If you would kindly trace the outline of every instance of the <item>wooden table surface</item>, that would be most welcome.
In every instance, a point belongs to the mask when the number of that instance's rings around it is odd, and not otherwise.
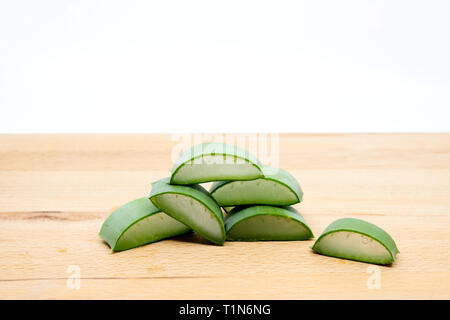
[[[385,229],[395,240],[401,252],[393,266],[367,269],[372,265],[317,255],[310,250],[313,241],[276,242],[228,242],[223,246],[210,245],[193,234],[114,254],[98,236],[100,226],[112,208],[149,193],[151,182],[168,175],[172,165],[171,154],[175,144],[170,135],[0,135],[0,298],[101,299],[105,298],[162,299],[282,299],[351,298],[450,299],[450,134],[376,134],[302,135],[291,134],[279,136],[279,165],[290,171],[299,181],[305,193],[303,202],[297,206],[317,237],[330,222],[342,217],[354,217],[367,220]],[[369,277],[379,276],[380,289],[367,285]],[[79,269],[80,283],[73,279]]]

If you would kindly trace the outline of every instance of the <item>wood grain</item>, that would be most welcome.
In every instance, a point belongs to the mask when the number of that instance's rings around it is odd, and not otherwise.
[[[171,152],[175,144],[169,135],[0,135],[0,298],[49,299],[109,298],[158,299],[306,299],[326,298],[450,299],[450,134],[400,134],[280,135],[280,166],[292,172],[305,190],[304,202],[296,206],[308,222],[316,236],[331,222],[342,217],[355,217],[365,219],[382,227],[392,235],[401,251],[395,264],[389,267],[380,267],[381,289],[367,288],[367,264],[320,256],[310,250],[313,241],[288,242],[226,243],[223,247],[211,245],[195,235],[188,235],[112,255],[98,235],[101,224],[112,208],[128,201],[148,194],[151,182],[168,175],[171,167]],[[67,287],[69,265],[79,266],[81,271],[81,288],[72,290]]]

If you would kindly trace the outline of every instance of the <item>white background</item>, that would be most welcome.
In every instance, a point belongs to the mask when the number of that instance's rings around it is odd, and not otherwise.
[[[216,1],[212,0],[198,1],[0,1],[0,132],[317,132],[450,132],[450,1],[336,1]]]

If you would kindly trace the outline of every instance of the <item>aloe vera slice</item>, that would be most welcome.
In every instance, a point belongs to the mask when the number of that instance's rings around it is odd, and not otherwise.
[[[237,207],[232,210],[225,221],[225,225],[228,240],[241,241],[280,240],[305,240],[313,237],[313,234],[304,219],[298,211],[291,207],[276,207],[272,206],[258,205],[259,206],[241,207]]]
[[[172,184],[184,185],[223,180],[252,180],[263,176],[260,163],[258,159],[247,151],[236,146],[220,143],[205,143],[196,145],[182,153],[173,167],[170,182]]]
[[[113,252],[127,250],[132,248],[189,232],[190,228],[162,212],[151,203],[148,198],[141,198],[125,204],[114,211],[110,215],[104,222],[98,235],[107,242]]]
[[[190,227],[196,232],[213,243],[222,245],[225,240],[225,232],[222,211],[215,201],[204,188],[198,185],[182,186],[169,184],[169,178],[165,178],[152,184],[152,189],[149,197],[153,204],[168,215]]]
[[[262,166],[264,177],[248,181],[220,181],[213,183],[210,189],[211,196],[215,199],[220,206],[229,206],[244,205],[263,204],[281,206],[293,205],[302,201],[303,193],[300,186],[295,178],[288,172],[280,168],[276,168],[268,166]]]
[[[388,233],[375,225],[360,219],[350,218],[344,218],[335,221],[328,226],[314,244],[312,250],[324,255],[370,263],[384,265],[394,263],[396,256],[399,251],[394,241]]]

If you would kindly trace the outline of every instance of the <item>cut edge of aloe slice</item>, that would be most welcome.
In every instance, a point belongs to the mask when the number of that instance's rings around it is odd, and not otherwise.
[[[152,204],[148,198],[139,198],[123,205],[113,211],[106,219],[102,225],[99,235],[110,247],[112,252],[123,251],[183,234],[191,231],[189,227],[174,219],[162,212]]]
[[[211,196],[216,200],[219,205],[223,207],[241,205],[258,205],[256,204],[283,206],[293,205],[302,201],[303,192],[297,180],[288,172],[282,169],[269,166],[263,166],[264,177],[248,181],[218,181],[213,183],[210,189]],[[253,191],[253,195],[248,195],[252,193]]]
[[[177,220],[183,223],[200,235],[215,244],[223,245],[226,237],[222,211],[215,201],[204,188],[198,185],[192,185],[186,186],[169,184],[169,177],[158,181],[152,184],[152,189],[149,197],[153,204],[168,215]]]
[[[203,143],[194,146],[182,153],[175,163],[172,172],[170,179],[170,184],[185,185],[215,181],[224,180],[252,180],[263,176],[261,165],[258,159],[248,151],[239,147],[222,143]]]
[[[366,221],[354,218],[343,218],[335,221],[327,227],[315,242],[311,248],[317,253],[333,257],[375,264],[386,265],[392,264],[396,260],[396,255],[400,252],[397,247],[395,242],[387,232],[375,225]]]
[[[311,230],[300,213],[292,207],[279,207],[264,205],[236,207],[230,212],[225,221],[225,226],[227,233],[227,240],[234,241],[280,241],[305,240],[313,238],[314,236]],[[240,228],[244,228],[243,232]],[[267,228],[265,232],[263,228]]]

